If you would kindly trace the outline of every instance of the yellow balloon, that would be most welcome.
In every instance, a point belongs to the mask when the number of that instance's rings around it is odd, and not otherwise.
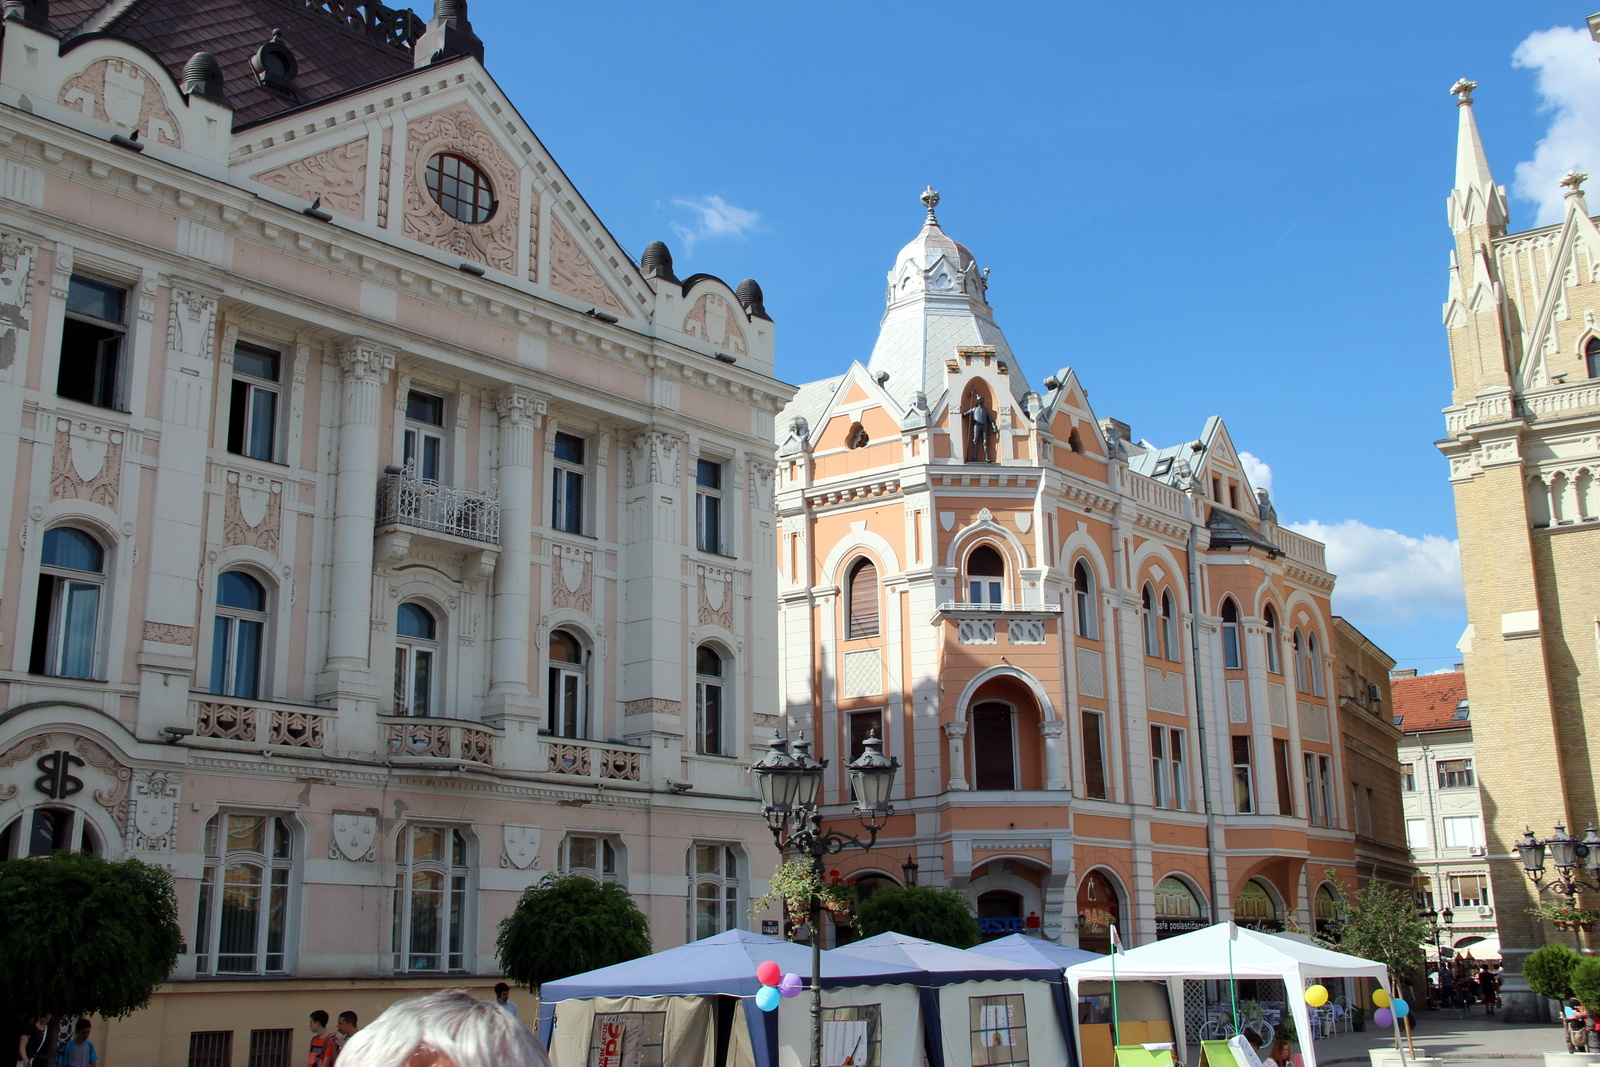
[[[1380,1008],[1385,1008],[1391,1006],[1391,997],[1384,989],[1380,988],[1373,992],[1372,997],[1372,1001],[1375,1007]]]
[[[1306,1003],[1312,1007],[1320,1007],[1327,1003],[1329,996],[1327,989],[1319,984],[1313,984],[1305,990],[1304,998]]]

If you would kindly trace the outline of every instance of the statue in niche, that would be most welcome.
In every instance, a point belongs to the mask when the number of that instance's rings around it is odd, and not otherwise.
[[[982,393],[974,390],[972,406],[961,412],[966,428],[966,462],[995,462],[995,447],[998,434],[998,428],[995,416],[986,406],[986,400]]]

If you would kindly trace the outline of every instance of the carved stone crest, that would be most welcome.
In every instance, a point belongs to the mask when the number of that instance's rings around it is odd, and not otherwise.
[[[698,594],[698,625],[717,625],[730,632],[733,628],[733,588],[733,575],[729,572],[704,566],[697,566]]]
[[[679,462],[682,440],[674,435],[658,431],[635,435],[628,459],[629,487],[638,487],[654,482],[676,487],[679,480]]]
[[[19,344],[18,333],[30,329],[31,275],[36,249],[12,234],[0,235],[0,371],[13,365]]]
[[[181,290],[173,290],[168,346],[173,350],[200,359],[209,360],[212,355],[214,318],[217,305],[216,299],[207,294]]]
[[[519,870],[538,869],[541,831],[538,826],[504,825],[504,846],[500,861],[500,866],[514,868]]]
[[[551,547],[552,576],[551,587],[551,608],[570,608],[593,615],[593,552],[557,544]]]
[[[328,852],[329,859],[343,859],[354,862],[375,862],[375,842],[377,830],[377,816],[372,814],[335,811],[332,815],[332,834]]]
[[[227,487],[224,522],[224,540],[227,545],[247,545],[275,555],[278,551],[281,537],[283,482],[266,480],[254,474],[229,471],[227,475]]]
[[[155,772],[140,772],[134,775],[132,782],[133,818],[129,844],[131,848],[148,851],[170,851],[174,849],[178,807],[180,798],[180,782],[177,775]]]
[[[100,59],[64,84],[58,96],[58,104],[113,124],[129,133],[137,132],[143,141],[155,141],[176,148],[182,148],[181,131],[176,117],[165,101],[159,79],[126,59]]]
[[[124,434],[120,431],[81,423],[75,428],[71,420],[58,419],[52,457],[51,500],[70,499],[87,500],[115,511],[117,507],[122,461]]]
[[[729,352],[737,356],[744,356],[747,352],[746,338],[738,320],[740,315],[728,301],[714,293],[705,293],[697,300],[684,320],[683,331],[688,336],[704,341],[712,346]]]

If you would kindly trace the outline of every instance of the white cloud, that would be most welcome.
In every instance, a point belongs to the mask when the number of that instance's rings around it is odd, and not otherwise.
[[[1542,109],[1553,113],[1547,133],[1537,146],[1532,159],[1516,165],[1513,189],[1516,195],[1537,205],[1537,225],[1559,222],[1564,216],[1564,190],[1557,185],[1562,175],[1573,167],[1600,175],[1600,61],[1600,48],[1584,29],[1557,27],[1530,34],[1513,53],[1513,65],[1535,71],[1537,89],[1542,98]]]
[[[694,213],[695,218],[692,224],[672,222],[672,228],[687,249],[704,238],[738,236],[752,229],[760,219],[759,213],[729,204],[721,196],[712,195],[695,198],[677,198],[673,203]]]
[[[1338,576],[1333,596],[1334,609],[1360,627],[1363,623],[1403,625],[1413,622],[1418,615],[1461,615],[1465,613],[1459,542],[1434,535],[1414,538],[1392,530],[1375,528],[1353,519],[1330,525],[1315,521],[1292,524],[1288,528],[1326,544],[1328,569]]]
[[[1251,486],[1256,489],[1265,489],[1271,492],[1273,475],[1270,466],[1262,460],[1248,452],[1239,452],[1238,457]]]

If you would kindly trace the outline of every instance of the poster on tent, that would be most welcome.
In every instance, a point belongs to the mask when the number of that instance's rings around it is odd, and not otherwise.
[[[822,1067],[880,1067],[880,1006],[875,1004],[825,1009],[823,1020]]]
[[[594,1020],[589,1059],[589,1067],[661,1067],[662,1055],[664,1012],[638,1013],[599,1013]]]

